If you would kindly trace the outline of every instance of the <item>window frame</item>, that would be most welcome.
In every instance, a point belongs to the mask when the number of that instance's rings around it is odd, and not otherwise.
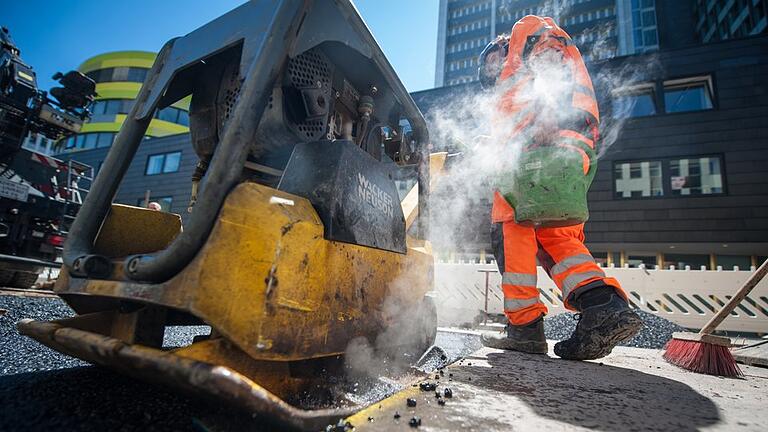
[[[714,74],[702,74],[704,75],[689,76],[667,79],[661,81],[661,86],[664,105],[663,115],[669,115],[686,114],[713,111],[718,109],[718,103],[716,97]],[[666,91],[668,87],[682,86],[688,84],[694,84],[697,83],[704,83],[712,106],[710,108],[697,110],[669,112],[666,103]]]
[[[652,158],[648,159],[620,160],[612,161],[611,179],[612,185],[612,199],[619,201],[643,199],[654,199],[665,198],[667,190],[665,179],[665,163],[664,158]],[[631,164],[636,163],[642,163],[644,162],[652,163],[655,162],[659,162],[660,175],[661,179],[661,195],[656,196],[652,195],[635,197],[631,196],[627,197],[618,197],[616,185],[617,178],[616,173],[616,166],[622,164],[630,164],[630,174],[631,172]],[[631,175],[628,179],[632,179]]]
[[[146,159],[144,173],[145,176],[153,176],[166,174],[170,174],[180,172],[181,168],[182,150],[176,150],[174,151],[165,152],[159,153],[149,154]],[[168,155],[175,154],[179,153],[179,160],[177,169],[174,171],[165,171],[165,167]],[[154,173],[149,173],[148,169],[150,165],[150,160],[157,156],[162,156],[162,161],[161,168],[160,172]]]
[[[719,110],[719,106],[716,76],[714,72],[709,72],[696,75],[675,76],[668,78],[663,78],[631,84],[610,90],[610,108],[609,114],[613,119],[623,121],[661,116],[674,115],[681,115],[710,112]],[[711,108],[697,110],[669,112],[666,103],[666,90],[670,88],[674,89],[675,86],[682,86],[691,83],[704,83],[706,87],[711,104]],[[644,91],[650,91],[653,99],[655,113],[639,116],[616,117],[614,114],[616,110],[615,98],[625,95],[639,94]]]
[[[672,194],[671,181],[672,177],[669,173],[670,196],[676,198],[716,197],[728,195],[727,186],[727,176],[725,166],[725,159],[724,154],[705,154],[701,155],[687,155],[665,158],[667,163],[666,172],[670,173],[671,169],[671,161],[679,161],[685,159],[699,159],[703,158],[714,159],[718,159],[719,163],[721,180],[722,184],[721,189],[723,191],[716,193],[702,194],[676,195]]]
[[[706,198],[728,196],[729,192],[727,180],[728,176],[726,168],[726,161],[725,154],[719,153],[709,153],[705,154],[690,154],[642,159],[624,159],[611,161],[611,184],[612,200],[617,201],[659,199],[674,199],[672,200]],[[722,180],[722,192],[717,193],[690,195],[676,195],[672,194],[671,183],[672,179],[670,166],[672,161],[686,159],[699,159],[701,158],[717,158],[720,162],[720,173]],[[656,161],[661,163],[662,190],[663,192],[661,196],[634,197],[621,197],[617,196],[616,183],[616,164],[647,162],[654,162]]]
[[[617,88],[612,90],[610,99],[611,107],[611,118],[619,120],[627,120],[637,118],[645,118],[659,115],[661,111],[660,100],[657,93],[656,82],[643,82]],[[646,94],[646,91],[651,97],[651,101],[653,105],[654,111],[653,113],[636,116],[629,115],[621,117],[615,117],[616,107],[615,101],[618,97],[631,96]]]

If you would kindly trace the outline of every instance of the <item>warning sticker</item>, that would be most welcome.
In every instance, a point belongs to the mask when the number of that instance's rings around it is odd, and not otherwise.
[[[22,184],[14,182],[4,178],[0,178],[0,197],[5,198],[16,200],[24,202],[27,202],[29,193],[29,186]]]
[[[530,162],[525,164],[524,166],[525,170],[532,170],[541,169],[542,167],[542,163],[539,159],[538,161]]]

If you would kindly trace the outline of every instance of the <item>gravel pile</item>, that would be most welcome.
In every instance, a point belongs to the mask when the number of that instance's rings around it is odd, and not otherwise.
[[[686,330],[674,323],[655,314],[636,309],[635,312],[643,319],[644,326],[636,336],[620,345],[641,348],[661,349],[672,337],[672,332],[678,332]],[[572,313],[563,313],[545,318],[544,323],[546,339],[561,340],[567,339],[574,332],[577,322]]]

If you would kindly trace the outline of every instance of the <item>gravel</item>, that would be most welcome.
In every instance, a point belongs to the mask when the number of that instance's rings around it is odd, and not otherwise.
[[[8,311],[0,316],[0,411],[0,431],[48,431],[52,430],[89,431],[115,430],[120,431],[146,430],[153,431],[265,430],[258,420],[211,402],[174,393],[164,387],[133,379],[56,352],[31,339],[18,333],[14,323],[23,318],[50,320],[72,316],[74,312],[59,298],[7,296],[0,295],[0,308]],[[210,333],[210,328],[206,326],[170,327],[165,331],[164,346],[179,346],[188,344],[195,335]]]
[[[636,336],[620,345],[630,347],[660,349],[672,338],[672,333],[686,330],[675,323],[652,313],[636,309],[634,310],[642,319],[644,326]],[[574,331],[577,323],[573,313],[562,313],[545,318],[544,323],[546,339],[563,340],[568,338]]]
[[[14,324],[25,317],[38,320],[51,320],[73,316],[74,312],[61,299],[50,297],[36,297],[0,296],[0,309],[6,309],[6,313],[0,315],[0,375],[6,375],[26,372],[58,369],[90,365],[87,362],[67,356],[44,346],[30,338],[20,335]],[[190,344],[194,336],[199,335],[210,334],[210,326],[171,326],[166,328],[163,347],[178,347]]]
[[[58,298],[38,297],[0,296],[0,309],[6,309],[7,313],[0,315],[0,375],[5,375],[36,371],[41,371],[89,365],[88,363],[57,352],[42,345],[30,338],[20,335],[15,326],[16,322],[24,318],[30,318],[40,320],[50,320],[68,317],[74,315],[73,311]]]

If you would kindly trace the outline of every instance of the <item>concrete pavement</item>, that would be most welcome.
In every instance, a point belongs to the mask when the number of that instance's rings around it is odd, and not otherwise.
[[[445,400],[445,405],[439,405],[434,391],[423,392],[418,388],[410,388],[349,418],[358,431],[383,431],[410,430],[409,421],[414,415],[421,419],[420,431],[476,431],[545,430],[572,431],[587,430],[620,431],[683,431],[710,430],[765,431],[768,423],[768,369],[741,365],[746,379],[729,379],[691,373],[666,363],[658,350],[619,347],[609,356],[599,361],[587,362],[566,361],[557,358],[550,352],[548,357],[483,348],[460,362],[445,368],[437,389],[452,388],[453,397]],[[418,403],[413,409],[406,406],[406,398],[414,398]],[[394,419],[394,412],[401,414],[399,420]]]

